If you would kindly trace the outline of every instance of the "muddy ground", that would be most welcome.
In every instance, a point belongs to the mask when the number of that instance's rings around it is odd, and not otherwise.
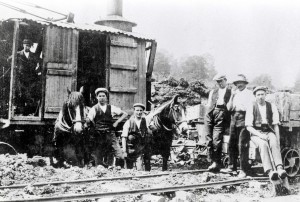
[[[108,169],[101,166],[95,167],[84,167],[86,168],[72,167],[67,169],[63,168],[54,168],[49,165],[49,159],[42,157],[27,158],[26,154],[12,155],[0,155],[0,178],[1,186],[6,186],[20,184],[28,184],[25,188],[10,190],[12,189],[0,189],[0,200],[27,199],[41,197],[49,197],[70,194],[76,194],[93,193],[115,191],[121,191],[150,188],[173,187],[173,186],[197,184],[207,182],[213,182],[238,178],[227,174],[220,173],[216,174],[207,172],[194,174],[178,174],[170,173],[169,175],[160,177],[139,179],[135,177],[133,180],[101,181],[95,183],[73,184],[65,184],[57,186],[52,185],[48,185],[37,187],[30,184],[41,182],[64,181],[70,181],[72,180],[111,177],[134,176],[152,174],[161,172],[161,168],[159,168],[159,161],[153,160],[154,167],[151,172],[122,169],[118,167]],[[161,193],[155,196],[151,195],[152,199],[147,198],[149,195],[120,196],[108,199],[102,199],[97,201],[262,201],[263,199],[272,197],[271,185],[267,182],[260,182],[253,180],[251,182],[235,186],[228,186],[207,188],[185,192],[184,199],[179,200],[177,197],[183,193],[179,192]],[[207,166],[203,160],[198,159],[191,163],[183,165],[179,163],[170,163],[170,171],[176,171],[188,169],[199,169]],[[291,179],[292,195],[298,197],[300,192],[299,187],[299,178]],[[95,201],[93,200],[81,200],[84,201]],[[186,193],[190,194],[187,197]]]

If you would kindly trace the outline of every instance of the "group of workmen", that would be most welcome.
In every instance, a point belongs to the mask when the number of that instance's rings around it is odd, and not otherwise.
[[[209,95],[205,120],[205,133],[207,142],[208,158],[211,163],[207,170],[216,172],[220,171],[221,165],[222,143],[226,125],[230,123],[229,132],[229,166],[224,172],[236,172],[238,167],[237,162],[238,156],[240,156],[240,168],[239,177],[245,177],[250,174],[250,165],[248,164],[249,148],[250,140],[258,147],[265,172],[269,175],[270,179],[285,178],[287,174],[283,167],[280,151],[279,116],[276,106],[266,101],[267,88],[260,86],[256,87],[253,91],[247,88],[248,81],[244,75],[239,74],[233,82],[236,88],[231,88],[227,83],[227,79],[225,75],[217,75],[213,78],[217,83],[218,88],[211,91]],[[142,164],[141,155],[145,145],[144,139],[148,134],[148,129],[156,129],[152,125],[148,123],[143,114],[145,107],[142,103],[134,103],[134,114],[126,122],[123,127],[122,138],[122,149],[114,132],[111,132],[112,128],[116,128],[128,115],[126,112],[115,106],[108,104],[109,94],[108,90],[104,88],[98,88],[95,92],[98,103],[90,109],[88,116],[88,124],[93,125],[97,134],[105,140],[98,143],[106,151],[112,150],[116,158],[128,158],[128,166],[132,167],[135,161],[140,170]],[[37,58],[29,51],[33,43],[29,40],[24,38],[23,45],[24,49],[17,53],[18,74],[17,82],[20,82],[16,91],[17,94],[15,98],[20,114],[27,115],[32,113],[37,114],[36,107],[40,92],[37,87],[36,81],[38,80],[37,69]],[[113,122],[113,116],[120,115],[119,119]]]
[[[98,103],[92,107],[89,111],[87,118],[87,124],[94,127],[95,133],[98,137],[104,137],[97,143],[96,143],[101,150],[98,155],[100,155],[101,160],[105,158],[111,152],[115,158],[121,159],[125,159],[126,164],[128,168],[133,168],[134,164],[138,170],[142,170],[142,156],[145,145],[145,141],[144,140],[148,134],[148,128],[152,128],[146,120],[144,115],[145,105],[141,103],[136,103],[133,105],[134,111],[133,115],[127,120],[123,126],[123,129],[121,137],[122,139],[122,148],[120,145],[113,128],[115,128],[129,115],[127,113],[116,106],[108,104],[109,96],[109,91],[105,88],[97,88],[95,92]],[[120,116],[115,122],[113,119],[114,116]],[[102,162],[98,162],[101,164]]]
[[[267,88],[263,86],[258,86],[251,90],[247,88],[248,81],[244,74],[238,74],[233,82],[234,86],[231,88],[227,83],[227,79],[225,75],[216,75],[213,80],[217,82],[218,87],[210,92],[207,105],[207,109],[205,117],[205,131],[208,154],[208,158],[211,163],[207,171],[219,172],[221,167],[222,142],[226,126],[229,126],[229,141],[228,145],[229,161],[228,168],[221,171],[230,173],[237,172],[237,164],[238,156],[240,156],[240,170],[238,176],[242,178],[252,174],[248,160],[249,156],[249,146],[251,140],[258,148],[264,170],[271,180],[285,179],[287,175],[286,171],[284,170],[280,151],[279,113],[276,107],[273,103],[266,101]]]

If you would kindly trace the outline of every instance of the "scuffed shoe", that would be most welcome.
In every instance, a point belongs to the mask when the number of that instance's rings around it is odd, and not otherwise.
[[[246,178],[247,175],[242,169],[239,173],[238,178]]]
[[[279,176],[281,179],[285,179],[287,177],[287,173],[282,167],[278,167],[277,171]]]
[[[272,181],[278,180],[279,178],[278,172],[276,171],[270,171],[269,174],[269,179]]]

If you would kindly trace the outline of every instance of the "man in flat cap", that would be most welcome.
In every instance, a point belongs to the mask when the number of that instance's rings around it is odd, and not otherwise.
[[[23,39],[23,50],[17,52],[16,65],[16,78],[15,76],[16,83],[15,100],[16,110],[16,114],[25,115],[23,116],[32,115],[37,115],[38,111],[37,106],[38,108],[38,103],[41,98],[41,90],[42,88],[39,73],[39,64],[41,61],[35,54],[30,51],[30,49],[32,46],[32,41],[28,39]],[[9,63],[12,59],[11,55],[8,59]]]
[[[130,119],[126,121],[123,127],[122,138],[122,146],[123,152],[127,154],[126,162],[127,166],[128,169],[132,169],[134,165],[133,165],[135,162],[137,170],[142,170],[142,157],[144,150],[145,145],[146,143],[145,141],[148,135],[148,124],[144,116],[145,105],[141,103],[136,103],[133,105],[134,109],[134,113],[132,117]]]
[[[231,94],[231,90],[227,84],[227,79],[225,75],[217,75],[213,78],[217,83],[218,87],[210,92],[207,105],[207,109],[205,117],[205,122],[204,127],[206,138],[206,144],[208,151],[208,161],[213,163],[208,167],[208,171],[217,172],[220,170],[221,161],[222,145],[223,136],[225,129],[226,121],[230,118],[228,115],[227,104],[230,98]]]
[[[275,105],[272,103],[265,101],[267,88],[262,86],[257,86],[253,91],[256,101],[247,109],[246,114],[245,124],[247,128],[251,135],[251,141],[258,147],[262,162],[265,173],[269,176],[270,180],[273,181],[278,180],[279,178],[283,179],[287,177],[287,173],[283,168],[282,160],[280,150],[279,115],[278,111]]]
[[[119,108],[113,105],[108,104],[109,94],[108,90],[105,88],[96,88],[95,92],[98,102],[98,103],[91,108],[88,115],[88,123],[94,127],[95,131],[95,139],[94,144],[96,148],[96,164],[104,164],[104,158],[109,158],[113,154],[117,158],[123,159],[124,155],[117,138],[115,133],[115,129],[121,121],[122,121],[129,115]],[[114,123],[113,116],[120,116]],[[113,162],[109,162],[110,165]]]
[[[231,96],[229,101],[227,105],[228,109],[231,113],[231,122],[230,122],[228,150],[229,156],[229,163],[228,168],[223,170],[223,171],[232,173],[237,171],[237,160],[240,154],[240,170],[239,177],[246,177],[247,174],[249,174],[249,167],[248,163],[250,135],[248,131],[246,130],[245,123],[246,109],[253,103],[255,99],[253,95],[252,91],[246,88],[248,82],[244,74],[238,74],[233,82],[236,88],[232,90]]]

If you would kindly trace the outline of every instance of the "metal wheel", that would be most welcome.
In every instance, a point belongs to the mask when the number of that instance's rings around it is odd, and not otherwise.
[[[224,168],[228,168],[229,164],[229,156],[227,155],[223,157],[222,163]]]
[[[289,149],[284,152],[283,158],[283,162],[284,168],[286,171],[289,177],[293,177],[298,173],[300,166],[300,157],[298,151],[294,149]]]
[[[15,154],[19,154],[18,153],[15,148],[11,145],[7,143],[3,142],[0,142],[0,154],[5,154],[7,153],[17,155]]]

